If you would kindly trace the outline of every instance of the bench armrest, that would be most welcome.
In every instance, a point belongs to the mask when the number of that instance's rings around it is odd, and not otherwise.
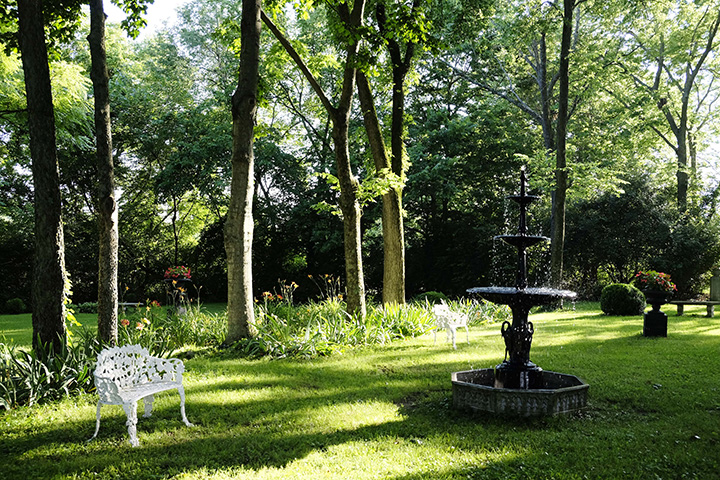
[[[166,359],[158,357],[148,357],[144,365],[140,374],[141,378],[146,378],[151,381],[169,381],[182,382],[182,374],[184,371],[184,365],[182,361],[178,359]]]
[[[95,375],[95,382],[96,390],[102,401],[110,402],[119,398],[119,387],[115,379],[109,376]]]

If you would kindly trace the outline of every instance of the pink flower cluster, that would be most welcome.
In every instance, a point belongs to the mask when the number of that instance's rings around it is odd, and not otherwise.
[[[677,287],[671,280],[671,276],[666,273],[650,270],[645,272],[641,271],[635,275],[637,285],[641,289],[652,290],[666,292],[672,292],[677,291]]]
[[[164,274],[164,278],[171,278],[176,279],[182,277],[190,279],[191,277],[191,268],[184,266],[175,266],[173,267],[169,267]]]

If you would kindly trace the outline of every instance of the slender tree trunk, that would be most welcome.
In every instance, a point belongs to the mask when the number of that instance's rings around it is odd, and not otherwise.
[[[35,235],[34,265],[32,287],[32,300],[33,348],[39,352],[40,343],[52,343],[56,352],[64,346],[66,336],[65,323],[65,286],[64,243],[55,132],[55,123],[47,51],[44,34],[44,25],[41,0],[18,0],[19,36],[26,90],[34,189]]]
[[[361,211],[357,196],[359,184],[352,171],[349,154],[348,127],[355,83],[358,46],[357,41],[352,41],[347,45],[342,87],[337,107],[333,106],[329,99],[292,45],[268,17],[263,12],[262,19],[291,57],[313,88],[327,112],[333,125],[333,136],[337,173],[340,189],[340,207],[343,217],[345,265],[347,295],[346,299],[348,311],[359,318],[364,318],[366,314],[365,291],[361,247]],[[355,0],[351,10],[347,2],[339,2],[335,8],[341,20],[351,32],[362,26],[365,0]]]
[[[681,123],[680,132],[677,137],[678,141],[678,147],[676,151],[677,157],[677,170],[676,175],[678,187],[677,188],[677,201],[678,207],[681,212],[685,212],[687,210],[689,185],[688,162],[688,156],[686,138],[686,130]]]
[[[539,59],[536,72],[538,85],[541,99],[541,115],[544,146],[548,154],[556,150],[556,138],[553,129],[553,123],[550,106],[551,98],[550,88],[547,78],[547,52],[546,35],[544,31],[541,35],[539,47]]]
[[[690,174],[694,177],[697,173],[697,145],[694,134],[689,131],[687,136],[688,140],[688,151],[690,158]]]
[[[253,222],[252,205],[254,190],[254,128],[257,106],[257,95],[261,23],[260,22],[261,0],[243,0],[242,7],[240,68],[237,88],[232,97],[233,139],[231,197],[225,229],[225,244],[228,267],[228,332],[226,343],[230,344],[255,335],[252,278],[252,254]]]
[[[556,189],[554,193],[553,212],[553,235],[551,245],[551,284],[559,288],[562,284],[564,240],[565,234],[565,209],[567,185],[566,154],[566,138],[568,111],[569,85],[569,58],[572,33],[572,19],[575,0],[565,0],[564,7],[559,74],[559,95],[558,118],[556,131],[557,135],[556,164]]]
[[[331,115],[333,119],[333,138],[337,171],[341,191],[340,196],[340,208],[343,216],[344,245],[347,295],[346,300],[348,311],[359,318],[366,318],[366,302],[362,256],[361,211],[358,198],[359,183],[352,171],[349,152],[349,124],[353,93],[355,89],[356,69],[352,66],[355,61],[358,47],[356,43],[347,48],[342,91],[338,106]],[[361,24],[361,17],[357,24]]]
[[[358,199],[359,182],[350,169],[350,163],[348,139],[349,107],[345,111],[338,111],[338,117],[333,126],[333,135],[336,161],[341,191],[339,201],[343,219],[344,247],[347,295],[346,300],[348,311],[363,319],[366,314],[365,293],[362,257],[361,210]]]
[[[384,265],[383,284],[383,303],[387,304],[392,303],[401,304],[405,302],[405,257],[403,224],[401,202],[402,204],[401,189],[392,188],[383,195],[382,221],[383,231]],[[358,92],[365,126],[374,160],[376,171],[381,175],[394,170],[388,155],[378,120],[370,87],[364,73],[357,71]],[[404,170],[400,167],[401,175]]]
[[[384,279],[385,285],[383,296],[385,303],[405,303],[405,259],[404,228],[402,212],[402,187],[390,189],[384,200],[383,211],[387,218],[387,228],[383,219],[383,234],[387,235]],[[404,182],[407,165],[406,160],[405,141],[405,89],[404,84],[415,49],[415,44],[411,42],[407,46],[404,58],[402,57],[399,44],[394,40],[389,40],[388,46],[393,68],[392,112],[391,127],[391,158],[392,172]],[[421,0],[414,0],[413,5],[414,10],[420,8]]]
[[[178,266],[179,260],[179,240],[178,217],[178,210],[179,212],[178,200],[175,194],[172,194],[173,210],[171,224],[172,222],[173,240],[174,252],[173,259],[173,263]]]
[[[94,90],[97,169],[97,208],[99,240],[98,309],[98,338],[112,346],[117,343],[118,327],[118,212],[115,197],[114,167],[113,163],[109,92],[109,77],[107,65],[105,42],[105,15],[102,0],[90,0],[90,33],[88,37],[91,54],[91,77]]]

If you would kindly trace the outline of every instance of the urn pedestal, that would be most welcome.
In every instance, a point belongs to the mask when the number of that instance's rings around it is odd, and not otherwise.
[[[647,303],[651,305],[652,309],[644,314],[643,335],[647,337],[654,337],[656,336],[667,337],[667,332],[668,318],[666,314],[660,310],[660,306],[668,302],[670,294],[666,292],[647,290],[642,292],[645,294]]]

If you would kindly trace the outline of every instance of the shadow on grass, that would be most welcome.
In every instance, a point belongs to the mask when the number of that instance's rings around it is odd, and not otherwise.
[[[103,407],[103,421],[98,439],[90,444],[82,443],[94,430],[94,407],[89,404],[81,409],[83,419],[41,425],[19,436],[4,435],[0,447],[5,478],[91,477],[165,478],[202,471],[255,471],[285,468],[302,459],[359,444],[361,458],[372,467],[379,451],[402,447],[422,460],[437,455],[437,465],[408,468],[408,474],[376,474],[382,478],[410,479],[445,478],[548,478],[559,473],[566,477],[618,478],[626,470],[631,477],[672,476],[671,472],[711,472],[718,439],[712,436],[712,422],[719,421],[717,335],[698,334],[705,328],[692,319],[683,322],[686,331],[671,334],[667,339],[648,339],[637,333],[643,319],[578,314],[571,318],[537,320],[532,359],[545,369],[579,375],[591,383],[589,407],[584,412],[565,417],[534,419],[502,418],[488,414],[470,414],[452,409],[450,372],[474,368],[486,368],[502,361],[502,341],[497,334],[486,336],[488,329],[499,330],[499,325],[477,328],[469,346],[459,343],[457,352],[445,344],[432,345],[432,337],[349,353],[347,358],[331,358],[308,361],[250,361],[222,356],[185,361],[189,374],[186,382],[188,418],[198,426],[190,430],[180,423],[176,393],[159,396],[153,417],[139,420],[140,449],[129,448],[122,410],[118,407]],[[616,458],[605,470],[591,460],[597,456]],[[677,456],[692,449],[694,462]],[[707,379],[699,389],[696,379]],[[682,394],[694,385],[692,395]]]

